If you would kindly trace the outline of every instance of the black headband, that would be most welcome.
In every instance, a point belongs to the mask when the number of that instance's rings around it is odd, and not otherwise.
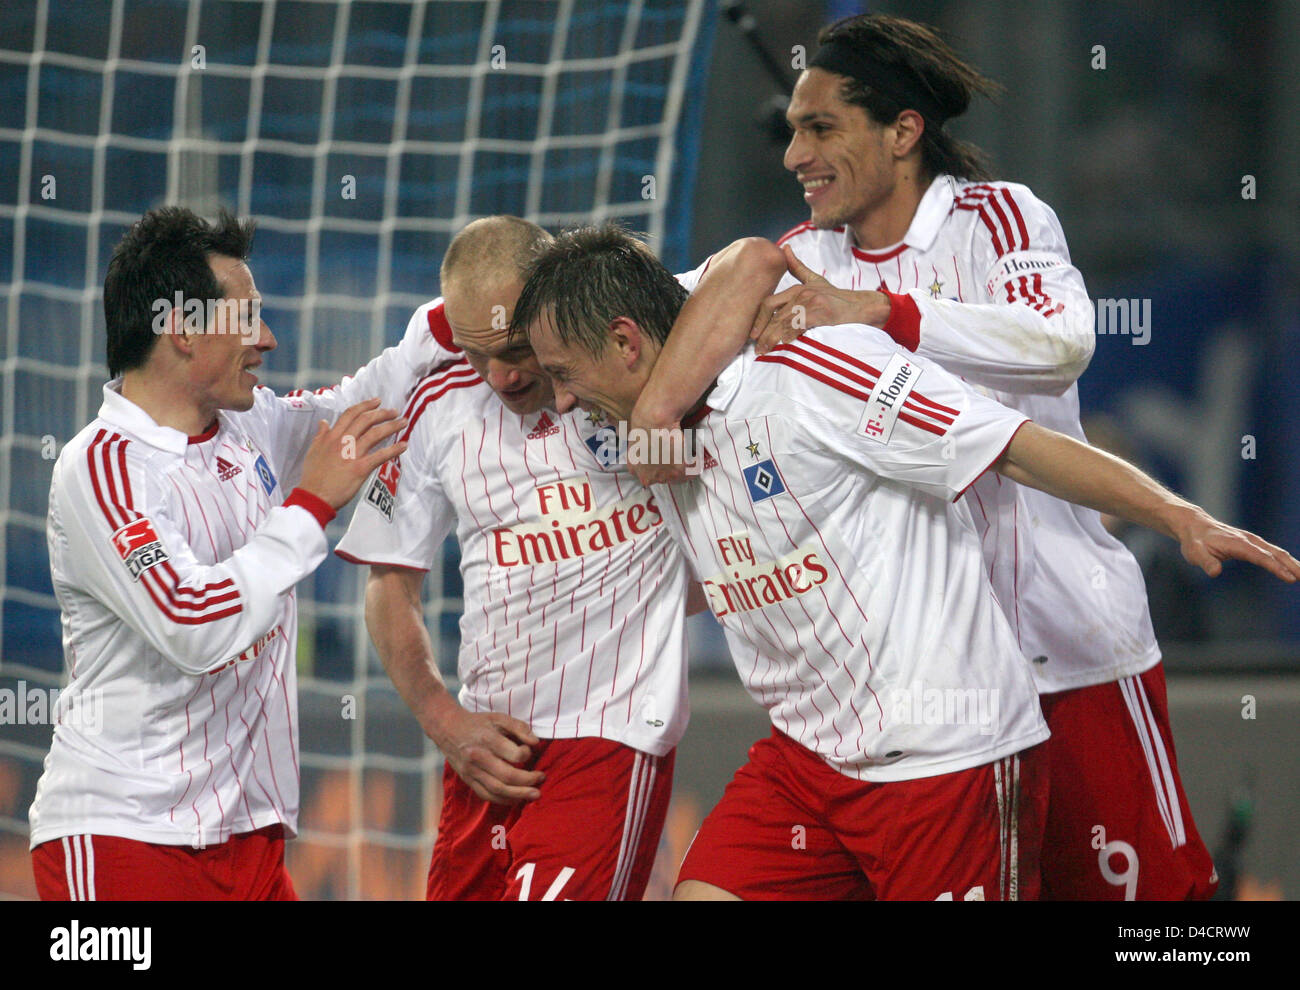
[[[919,78],[907,69],[869,58],[847,39],[835,38],[822,45],[809,64],[810,68],[818,68],[849,77],[863,83],[899,104],[901,109],[914,109],[932,126],[940,127],[948,117],[933,96],[927,92]]]

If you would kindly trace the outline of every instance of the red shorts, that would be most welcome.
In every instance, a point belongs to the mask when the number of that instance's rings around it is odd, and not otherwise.
[[[1047,798],[1043,746],[1037,746],[987,765],[941,775],[886,783],[861,782],[837,772],[810,751],[777,731],[750,747],[749,762],[737,772],[720,801],[704,821],[679,870],[678,882],[694,880],[714,885],[744,899],[833,900],[971,900],[1036,899],[1039,886],[1039,846]]]
[[[668,808],[675,752],[655,758],[622,744],[599,738],[542,740],[526,768],[546,772],[536,801],[508,805],[492,804],[480,798],[447,765],[444,772],[442,810],[428,878],[427,897],[431,900],[641,900],[648,882]]]
[[[1040,696],[1041,707],[1053,735],[1047,743],[1051,789],[1043,849],[1042,872],[1044,900],[1163,900],[1208,899],[1219,886],[1210,855],[1194,825],[1178,773],[1170,725],[1162,664],[1141,674],[1110,683]]]
[[[38,895],[45,901],[92,900],[204,900],[209,901],[298,900],[284,863],[283,826],[275,825],[235,836],[224,843],[199,850],[186,846],[163,845],[107,835],[77,835],[42,843],[31,852]]]

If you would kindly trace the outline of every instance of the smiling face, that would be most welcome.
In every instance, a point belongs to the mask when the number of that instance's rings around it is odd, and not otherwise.
[[[653,356],[647,361],[638,359],[643,345],[639,333],[634,333],[636,351],[629,351],[625,317],[618,320],[600,357],[595,359],[584,347],[562,342],[552,326],[549,313],[544,313],[528,327],[528,335],[541,366],[553,384],[556,410],[564,413],[578,406],[588,410],[598,410],[615,422],[628,420],[653,365]]]
[[[220,409],[243,411],[252,408],[254,401],[253,391],[259,381],[252,371],[261,365],[263,353],[276,348],[275,338],[260,317],[260,298],[250,270],[244,262],[227,256],[211,255],[208,260],[214,274],[224,293],[223,299],[209,307],[202,328],[194,330],[192,354],[188,372],[188,383],[206,419]]]
[[[509,331],[510,318],[522,287],[517,279],[498,286],[467,287],[450,280],[444,289],[444,313],[451,328],[454,343],[462,349],[471,366],[489,385],[513,414],[526,415],[553,405],[554,397],[550,383],[527,341],[511,339]]]
[[[794,172],[804,191],[804,198],[811,210],[813,223],[821,229],[847,225],[856,229],[888,202],[896,186],[895,163],[887,144],[891,129],[872,121],[864,108],[846,103],[840,97],[843,77],[816,67],[803,72],[796,86],[786,116],[794,132],[784,156],[785,167]]]

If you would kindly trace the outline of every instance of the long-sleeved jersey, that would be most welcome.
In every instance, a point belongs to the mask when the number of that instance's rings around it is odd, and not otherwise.
[[[964,502],[953,502],[1003,451],[1026,418],[971,391],[934,364],[902,352],[877,329],[853,325],[818,329],[760,358],[750,348],[719,376],[695,435],[704,450],[700,477],[682,485],[654,489],[725,633],[734,662],[751,695],[768,710],[774,725],[847,776],[870,781],[903,780],[957,771],[1006,757],[1047,738],[1032,678],[983,572],[978,537]]]
[[[106,834],[161,844],[205,846],[278,822],[295,834],[299,799],[295,584],[318,566],[328,550],[322,526],[333,514],[319,498],[292,492],[319,419],[332,420],[353,403],[375,395],[394,408],[442,352],[426,328],[413,327],[399,344],[332,389],[281,398],[259,387],[250,411],[221,411],[211,429],[194,438],[162,425],[120,394],[120,380],[107,384],[98,417],[67,444],[53,468],[47,530],[53,586],[61,608],[67,687],[61,694],[52,744],[29,816],[32,846],[75,833]]]
[[[870,253],[854,246],[852,230],[797,227],[782,239],[806,265],[839,287],[892,293],[892,310],[886,330],[898,341],[1044,426],[1083,441],[1076,380],[1086,367],[1094,348],[1094,310],[1054,212],[1022,185],[1000,182],[968,183],[941,174],[925,192],[902,243]],[[990,579],[1025,654],[1031,659],[1039,691],[1050,692],[1113,681],[1151,668],[1159,659],[1141,571],[1129,550],[1104,530],[1097,513],[990,474],[979,480],[969,496]],[[779,289],[797,284],[789,275]]]
[[[426,570],[453,526],[460,544],[465,608],[460,620],[459,701],[467,710],[501,712],[526,722],[542,738],[604,737],[657,756],[677,745],[687,724],[684,612],[686,565],[663,524],[660,504],[619,462],[614,430],[596,425],[586,414],[511,413],[463,357],[443,366],[419,385],[406,406],[410,446],[400,459],[380,469],[370,483],[336,552],[349,561]],[[436,325],[442,309],[437,299],[415,315]]]

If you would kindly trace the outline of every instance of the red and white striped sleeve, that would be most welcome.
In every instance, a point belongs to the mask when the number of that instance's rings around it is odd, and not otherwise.
[[[785,404],[793,402],[801,409],[791,418],[818,446],[839,452],[845,459],[880,476],[946,499],[956,499],[997,460],[1027,417],[977,393],[933,362],[905,351],[878,329],[858,324],[832,328],[820,328],[755,360],[756,381],[746,385],[768,389]],[[774,378],[769,366],[780,367]]]
[[[954,251],[968,253],[969,270],[982,279],[978,287],[981,303],[932,298],[925,288],[890,294],[892,306],[885,330],[902,344],[943,364],[945,368],[977,384],[1012,393],[1061,394],[1085,371],[1095,345],[1093,308],[1080,272],[1072,265],[1062,229],[1053,211],[1022,185],[1006,183],[962,185],[954,204],[954,212],[971,217],[968,242],[953,245]]]
[[[268,389],[258,389],[258,400],[251,415],[260,422],[259,439],[278,463],[286,487],[293,487],[300,474],[302,460],[314,436],[317,422],[322,419],[332,423],[349,407],[366,399],[378,397],[383,407],[401,411],[416,386],[432,371],[463,356],[454,341],[441,299],[436,299],[413,312],[400,343],[386,349],[351,376],[346,377],[338,384],[313,391],[296,390],[281,398]]]
[[[409,424],[400,436],[410,444],[403,456],[380,467],[366,482],[348,529],[334,550],[339,557],[355,564],[394,566],[426,571],[432,566],[442,542],[456,524],[456,510],[445,491],[437,468],[448,438],[454,434],[459,401],[474,394],[483,381],[463,359],[445,367],[424,379],[409,398],[403,413]]]
[[[146,640],[161,655],[185,673],[195,675],[214,670],[235,657],[269,631],[281,609],[281,599],[322,562],[327,550],[323,527],[334,514],[328,505],[309,493],[297,492],[271,511],[252,539],[226,559],[212,565],[199,564],[180,527],[170,518],[159,479],[151,478],[146,454],[137,453],[138,444],[110,429],[99,429],[83,451],[64,451],[51,491],[51,562]]]

